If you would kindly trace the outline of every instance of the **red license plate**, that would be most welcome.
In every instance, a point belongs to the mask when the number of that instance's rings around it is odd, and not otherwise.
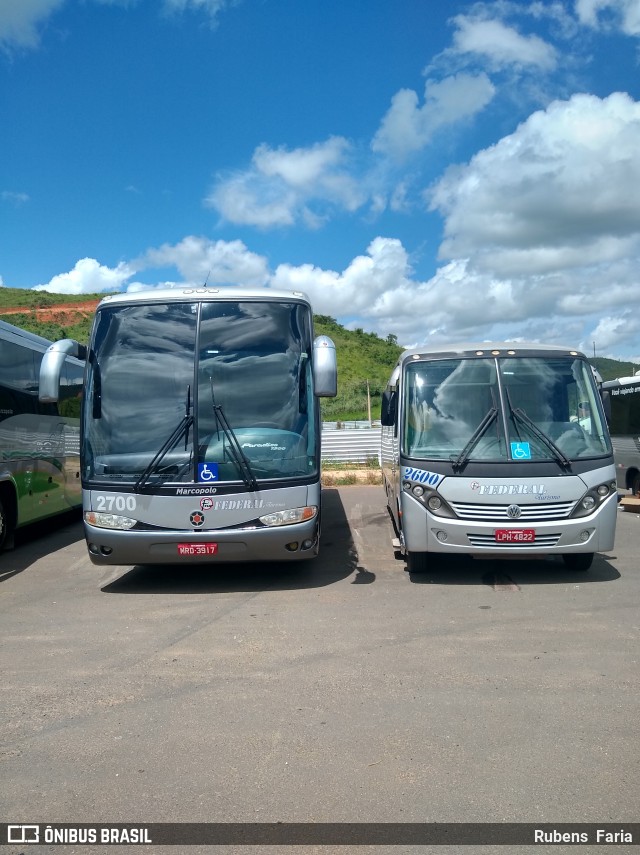
[[[218,543],[177,543],[177,551],[179,556],[191,556],[214,555],[218,552]]]
[[[505,543],[526,543],[535,541],[535,530],[531,529],[499,529],[494,532],[496,542]]]

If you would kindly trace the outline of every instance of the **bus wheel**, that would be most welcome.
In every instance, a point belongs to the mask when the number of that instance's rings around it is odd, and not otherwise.
[[[594,553],[570,553],[563,555],[563,559],[567,568],[571,570],[580,571],[587,571],[591,565],[594,557]]]
[[[406,557],[406,568],[409,573],[426,573],[428,568],[428,552],[407,552]]]
[[[632,487],[632,493],[635,497],[640,496],[640,474],[636,474],[633,480]]]

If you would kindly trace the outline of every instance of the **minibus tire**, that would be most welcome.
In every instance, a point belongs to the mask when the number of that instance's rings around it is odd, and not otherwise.
[[[409,573],[426,573],[428,568],[428,552],[406,552],[406,568]]]
[[[569,553],[563,555],[563,559],[567,568],[576,571],[587,571],[591,566],[594,557],[594,553]]]

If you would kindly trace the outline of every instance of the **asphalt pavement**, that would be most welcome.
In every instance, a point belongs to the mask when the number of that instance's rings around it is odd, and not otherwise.
[[[638,821],[639,761],[640,514],[619,511],[615,550],[597,557],[588,573],[567,570],[560,559],[486,561],[442,557],[422,576],[409,576],[391,546],[392,531],[381,486],[353,486],[323,490],[323,542],[320,558],[300,565],[232,565],[96,568],[89,562],[77,514],[19,534],[15,550],[0,556],[1,664],[3,679],[0,755],[3,782],[0,817],[7,822],[68,823],[253,822],[409,823],[435,822],[630,823]],[[41,846],[3,846],[3,853],[179,851],[188,847]],[[291,846],[286,852],[442,852],[443,848]],[[276,852],[276,847],[189,847],[189,852]],[[534,847],[468,847],[464,852],[530,852]],[[536,846],[536,851],[600,851],[602,847]]]

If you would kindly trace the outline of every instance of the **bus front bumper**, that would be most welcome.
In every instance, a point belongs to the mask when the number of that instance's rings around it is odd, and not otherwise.
[[[511,523],[506,521],[486,521],[480,522],[434,516],[411,499],[403,505],[403,526],[406,547],[408,551],[423,552],[463,553],[474,555],[514,557],[570,553],[588,553],[609,551],[613,548],[617,511],[617,497],[614,493],[590,516],[549,521]]]
[[[238,562],[269,562],[298,561],[313,558],[318,554],[319,521],[317,517],[304,523],[273,527],[242,529],[197,531],[154,531],[136,530],[122,531],[96,527],[84,522],[86,540],[90,559],[94,565],[179,564],[220,564]]]

